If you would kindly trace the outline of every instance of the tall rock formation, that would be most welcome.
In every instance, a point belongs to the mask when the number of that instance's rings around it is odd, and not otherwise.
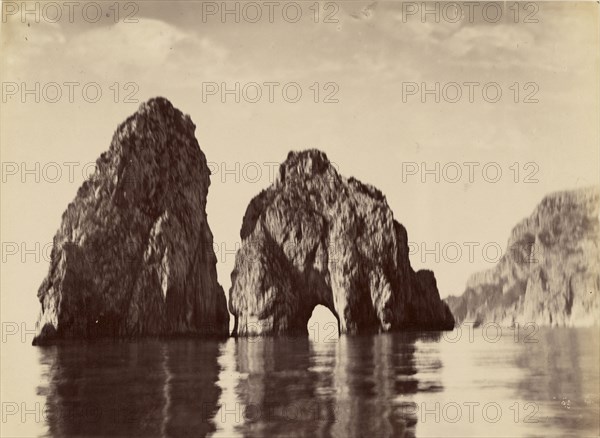
[[[39,333],[33,344],[39,344],[58,339],[87,339],[99,337],[132,337],[148,335],[228,335],[229,318],[223,288],[218,284],[212,234],[208,225],[205,208],[210,179],[206,159],[194,136],[195,126],[188,116],[175,109],[165,98],[155,98],[141,105],[136,113],[118,127],[108,151],[102,154],[96,163],[96,170],[79,189],[76,197],[63,214],[61,226],[54,238],[49,271],[38,291],[42,311],[38,323]]]
[[[410,265],[406,229],[396,222],[383,194],[378,190],[353,178],[347,179],[339,175],[324,153],[316,150],[299,152],[290,152],[287,159],[280,167],[276,182],[253,199],[244,216],[241,231],[242,244],[236,256],[230,293],[229,307],[235,318],[234,336],[256,335],[306,334],[308,321],[316,304],[325,305],[338,319],[340,333],[358,333],[410,329],[453,329],[454,320],[448,308],[440,299],[433,273],[429,271],[414,272]]]
[[[599,228],[600,190],[595,188],[554,193],[545,197],[530,217],[524,220],[513,229],[508,242],[508,249],[494,268],[474,275],[468,281],[465,292],[459,297],[448,297],[446,300],[457,320],[480,323],[493,321],[508,325],[517,322],[521,324],[531,322],[540,325],[567,326],[588,326],[598,324],[600,305],[600,239]]]

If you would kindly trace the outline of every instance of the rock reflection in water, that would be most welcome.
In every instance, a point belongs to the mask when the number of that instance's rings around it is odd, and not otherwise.
[[[219,372],[218,359],[219,346],[217,341],[173,340],[167,342],[151,341],[132,343],[103,343],[62,345],[42,349],[41,362],[52,362],[47,385],[38,389],[46,395],[45,416],[49,434],[53,436],[111,436],[203,436],[216,429],[212,420],[221,391],[216,384]]]
[[[330,436],[339,437],[390,436],[411,438],[417,436],[585,436],[598,435],[600,354],[596,329],[552,329],[539,329],[532,344],[508,332],[497,342],[484,341],[480,331],[454,342],[455,333],[440,339],[440,335],[386,334],[370,336],[343,336],[330,343],[301,338],[230,339],[225,341],[182,340],[79,344],[66,344],[39,349],[38,395],[47,399],[41,422],[47,427],[39,433],[54,436],[216,436]],[[495,403],[503,414],[496,420],[485,417],[484,404]],[[20,426],[21,415],[9,415],[2,431]],[[34,414],[28,414],[27,433],[11,435],[35,436]],[[476,401],[473,421],[465,406]],[[30,411],[38,399],[25,399]],[[21,376],[14,375],[8,381],[22,382]],[[457,417],[449,405],[463,410]],[[23,364],[31,357],[23,353]],[[3,367],[7,372],[20,367]]]
[[[411,397],[419,391],[436,391],[442,388],[437,370],[442,364],[435,354],[415,360],[417,335],[386,334],[375,336],[344,336],[330,343],[313,341],[307,338],[276,338],[232,339],[222,342],[203,340],[182,340],[79,344],[67,344],[41,349],[41,363],[50,364],[47,384],[38,389],[47,399],[45,417],[50,435],[67,436],[101,435],[152,436],[229,436],[340,436],[347,437],[378,436],[414,437],[417,420]]]
[[[532,408],[526,413],[535,421],[535,426],[545,429],[546,436],[564,429],[572,431],[575,436],[592,436],[598,433],[598,418],[600,418],[600,396],[598,391],[600,383],[600,353],[597,328],[577,328],[573,329],[557,328],[543,328],[536,335],[536,340],[520,350],[520,354],[515,355],[514,366],[524,370],[524,375],[517,387],[517,392],[521,398],[536,401],[535,412]]]
[[[415,360],[415,342],[418,336],[411,334],[386,334],[377,336],[344,336],[331,343],[321,343],[299,338],[271,338],[237,339],[232,359],[236,361],[237,382],[235,386],[238,414],[236,431],[246,436],[275,436],[279,435],[360,437],[365,436],[384,436],[413,437],[417,417],[411,398],[418,391],[442,390],[441,382],[435,377],[422,388],[417,378],[419,364]],[[231,402],[221,405],[217,418],[232,421],[236,420]],[[431,361],[434,367],[442,367],[438,357]]]

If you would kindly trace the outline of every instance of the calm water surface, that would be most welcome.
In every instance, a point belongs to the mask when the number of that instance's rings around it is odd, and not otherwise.
[[[6,345],[2,349],[3,395],[2,436],[218,436],[325,436],[352,437],[525,436],[564,437],[599,436],[599,361],[597,329],[543,329],[528,338],[507,328],[495,343],[493,329],[486,338],[478,328],[470,339],[468,331],[449,333],[396,334],[320,339],[253,339],[218,341],[182,340],[82,344],[37,348],[26,344]]]

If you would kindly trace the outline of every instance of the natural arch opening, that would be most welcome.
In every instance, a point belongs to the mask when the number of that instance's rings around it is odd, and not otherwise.
[[[337,342],[339,335],[339,321],[336,315],[328,308],[322,305],[316,305],[307,323],[307,327],[309,339],[315,342]]]

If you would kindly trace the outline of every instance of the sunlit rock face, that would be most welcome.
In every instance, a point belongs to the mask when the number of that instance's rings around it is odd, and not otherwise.
[[[39,333],[33,344],[45,343],[57,339],[87,339],[99,337],[132,337],[148,335],[224,335],[228,333],[229,318],[224,291],[217,281],[216,260],[212,244],[213,240],[205,211],[210,172],[205,157],[194,136],[195,124],[165,99],[155,98],[141,105],[138,111],[118,127],[108,151],[102,154],[96,163],[96,171],[79,189],[76,197],[63,214],[60,227],[54,238],[49,271],[38,291],[42,309],[38,324]]]
[[[452,329],[454,320],[448,308],[440,299],[433,273],[429,271],[414,272],[409,261],[406,229],[396,222],[383,194],[378,190],[353,178],[347,179],[339,175],[324,153],[316,150],[289,153],[287,160],[280,167],[277,179],[272,186],[262,192],[251,201],[244,216],[241,231],[242,245],[236,256],[228,307],[235,317],[234,335],[265,335],[306,334],[308,321],[315,306],[320,304],[330,309],[338,319],[340,333],[359,333],[411,329]]]
[[[565,326],[588,326],[597,324],[600,307],[600,237],[599,228],[600,190],[595,188],[554,193],[544,198],[531,215],[516,226],[509,237],[507,251],[493,269],[472,275],[462,296],[446,298],[457,321],[482,322],[498,322],[508,325],[515,323],[534,323],[540,325]]]

